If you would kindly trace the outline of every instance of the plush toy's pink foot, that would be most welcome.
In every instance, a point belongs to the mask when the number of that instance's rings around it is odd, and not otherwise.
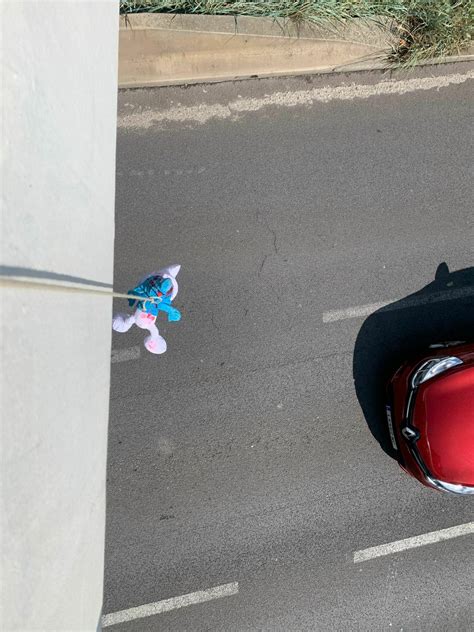
[[[157,338],[149,336],[145,339],[144,344],[145,348],[150,352],[154,354],[161,354],[165,352],[167,348],[167,344],[163,337],[159,336]]]

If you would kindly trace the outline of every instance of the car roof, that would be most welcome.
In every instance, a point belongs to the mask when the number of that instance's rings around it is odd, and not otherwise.
[[[474,486],[474,364],[461,366],[444,373],[420,386],[417,395],[412,420],[413,425],[419,429],[421,436],[417,443],[418,452],[432,475],[439,480],[455,484]]]

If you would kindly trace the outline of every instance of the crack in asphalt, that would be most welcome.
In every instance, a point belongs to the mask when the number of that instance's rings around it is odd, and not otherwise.
[[[264,255],[258,270],[257,276],[260,277],[264,267],[267,260],[270,256],[280,256],[279,252],[278,243],[278,239],[276,231],[271,227],[269,223],[267,218],[261,214],[257,209],[256,211],[256,219],[259,224],[263,224],[272,237],[272,253],[267,253]]]

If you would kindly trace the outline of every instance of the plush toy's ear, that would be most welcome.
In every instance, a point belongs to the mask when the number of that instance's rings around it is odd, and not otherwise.
[[[176,265],[172,265],[167,267],[163,271],[167,273],[174,278],[176,278],[180,270],[181,266],[182,265],[177,264]]]

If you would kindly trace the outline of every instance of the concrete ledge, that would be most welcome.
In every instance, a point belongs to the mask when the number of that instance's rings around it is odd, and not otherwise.
[[[270,76],[304,74],[333,71],[345,71],[386,66],[384,59],[397,38],[391,32],[389,21],[380,20],[379,24],[357,19],[346,25],[296,25],[293,21],[268,18],[168,14],[132,14],[121,18],[119,45],[119,87],[123,88],[188,84]]]
[[[381,18],[377,21],[353,20],[349,24],[297,25],[292,20],[265,18],[172,14],[154,14],[145,13],[121,16],[119,43],[119,88],[126,88],[207,83],[259,77],[288,76],[334,72],[350,72],[388,68],[387,55],[397,41],[392,22]],[[423,65],[465,61],[474,61],[474,46],[462,54],[440,59],[426,60]]]

